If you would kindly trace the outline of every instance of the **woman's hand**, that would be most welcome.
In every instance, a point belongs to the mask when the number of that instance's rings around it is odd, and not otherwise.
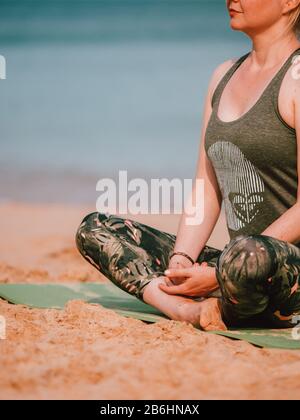
[[[182,295],[194,297],[205,297],[214,291],[218,289],[218,283],[215,274],[215,267],[209,267],[206,262],[205,262],[200,265],[196,263],[190,268],[169,269],[165,271],[165,275],[171,280],[176,277],[177,281],[176,285],[168,284],[170,285],[161,284],[159,285],[160,289],[169,294],[174,295]]]
[[[169,260],[168,269],[178,269],[191,268],[193,265],[188,259],[183,256],[179,255],[175,255]],[[176,276],[171,277],[173,278],[168,278],[167,284],[172,285],[182,284],[182,277],[176,278]]]

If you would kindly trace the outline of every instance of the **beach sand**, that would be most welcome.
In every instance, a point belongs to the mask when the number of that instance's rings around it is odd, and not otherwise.
[[[63,311],[31,309],[18,305],[12,305],[0,299],[0,314],[7,319],[7,339],[0,341],[0,398],[20,399],[65,399],[235,399],[300,399],[300,351],[287,351],[260,349],[246,343],[198,332],[189,324],[166,320],[153,324],[123,317],[98,305],[87,304],[79,301],[71,301]],[[1,229],[0,250],[0,283],[103,282],[109,281],[81,258],[75,247],[74,238],[75,232],[83,216],[95,209],[60,205],[37,205],[14,203],[5,203],[0,206],[0,225]],[[179,215],[165,216],[137,216],[131,218],[176,234]],[[228,241],[223,214],[208,244],[221,248]]]

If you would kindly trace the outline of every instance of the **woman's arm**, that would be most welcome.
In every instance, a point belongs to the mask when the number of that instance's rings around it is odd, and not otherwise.
[[[212,112],[211,99],[214,91],[218,83],[225,73],[233,64],[235,60],[228,60],[217,67],[214,72],[210,81],[204,105],[201,139],[200,143],[198,160],[196,170],[193,186],[190,196],[190,201],[192,199],[192,204],[196,203],[196,179],[202,179],[204,183],[204,218],[201,224],[191,225],[187,225],[187,218],[192,217],[184,211],[181,217],[174,247],[174,251],[182,251],[188,254],[196,261],[201,251],[207,242],[217,222],[221,210],[222,198],[216,178],[215,172],[209,159],[206,154],[204,145],[205,141],[205,134],[208,122]],[[192,263],[183,256],[175,256],[170,259],[169,268],[182,267],[190,267]]]
[[[205,203],[204,210],[204,220],[202,224],[197,226],[189,226],[185,222],[187,216],[184,212],[181,218],[174,249],[188,253],[192,258],[196,259],[204,246],[212,231],[218,218],[221,208],[221,196],[214,171],[210,162],[206,155],[204,145],[204,140],[207,124],[211,114],[211,98],[215,88],[221,78],[235,61],[228,60],[217,67],[212,76],[209,85],[205,101],[204,108],[203,124],[200,149],[195,178],[204,178]],[[192,301],[182,296],[170,295],[159,287],[163,284],[168,285],[169,283],[167,276],[162,276],[153,280],[144,288],[143,298],[145,302],[157,308],[172,319],[181,319],[181,306]],[[180,267],[187,267],[191,265],[191,262],[183,256],[174,256],[170,261],[169,266]],[[212,289],[217,282],[213,277],[212,282],[213,282]],[[191,194],[196,194],[193,190]]]

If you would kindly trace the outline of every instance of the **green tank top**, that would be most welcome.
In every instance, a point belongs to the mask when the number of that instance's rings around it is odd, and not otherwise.
[[[241,234],[260,234],[296,202],[298,181],[297,170],[297,145],[296,130],[291,127],[281,118],[278,108],[278,95],[282,80],[290,66],[295,55],[300,53],[299,47],[289,57],[268,85],[253,107],[236,120],[227,122],[220,120],[217,114],[220,98],[227,83],[236,70],[248,56],[250,52],[240,57],[226,73],[217,85],[212,97],[212,111],[205,134],[205,149],[214,169],[223,200],[228,231],[231,240]],[[300,242],[295,245],[300,247]]]

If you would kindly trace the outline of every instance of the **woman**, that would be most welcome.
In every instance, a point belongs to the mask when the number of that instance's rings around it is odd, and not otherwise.
[[[297,166],[300,160],[296,145],[300,140],[300,41],[296,38],[300,27],[300,0],[227,0],[226,4],[231,18],[231,28],[245,32],[252,40],[252,50],[237,60],[229,60],[218,66],[211,78],[205,103],[201,144],[195,179],[204,178],[205,198],[204,222],[193,227],[185,223],[187,215],[183,213],[176,236],[132,220],[96,212],[86,216],[79,227],[76,237],[78,249],[85,258],[119,287],[160,310],[172,319],[186,321],[203,330],[225,329],[232,326],[291,327],[293,315],[300,313],[300,292],[298,288],[300,273],[300,191],[298,187]],[[224,203],[230,241],[222,251],[206,245],[220,214],[222,201]],[[191,196],[195,198],[195,186]]]

